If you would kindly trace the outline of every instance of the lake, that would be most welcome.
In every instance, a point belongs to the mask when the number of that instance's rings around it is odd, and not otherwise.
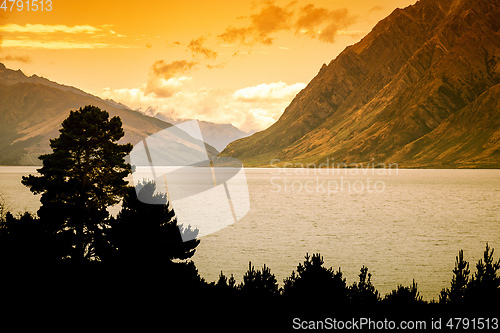
[[[250,199],[250,211],[241,220],[215,233],[202,237],[193,260],[202,276],[208,281],[216,280],[221,270],[228,276],[232,273],[239,283],[250,262],[257,268],[268,265],[281,285],[307,253],[322,253],[327,267],[341,268],[349,284],[357,281],[360,267],[365,264],[372,274],[372,282],[383,295],[396,288],[398,284],[411,285],[413,278],[417,282],[420,293],[427,300],[437,299],[441,289],[450,285],[456,255],[460,249],[464,250],[465,257],[471,264],[471,271],[475,273],[475,264],[482,256],[486,241],[496,250],[494,258],[499,259],[500,250],[500,170],[340,169],[252,168],[245,169]],[[0,167],[0,192],[11,211],[37,211],[40,199],[20,184],[21,176],[35,171],[36,167]]]

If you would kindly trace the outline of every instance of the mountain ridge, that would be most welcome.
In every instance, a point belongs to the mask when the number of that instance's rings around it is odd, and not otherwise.
[[[15,71],[7,68],[1,63],[0,70],[0,124],[0,165],[42,165],[37,156],[50,152],[49,139],[58,137],[60,125],[69,114],[70,110],[76,110],[86,105],[94,105],[109,112],[110,117],[117,116],[121,118],[125,134],[120,143],[128,142],[134,144],[151,135],[171,126],[171,124],[161,120],[121,106],[115,102],[109,102],[70,86],[65,86],[41,77],[35,76],[26,77],[20,70]],[[216,156],[219,152],[210,145],[200,145],[198,141],[186,134],[185,136],[179,137],[180,143],[185,146],[185,150],[206,148],[209,156]]]
[[[303,90],[298,93],[279,120],[270,127],[249,137],[231,143],[220,155],[240,158],[248,166],[266,166],[273,159],[289,162],[323,163],[326,158],[334,158],[340,162],[354,163],[370,161],[396,163],[404,167],[500,167],[499,159],[494,153],[500,145],[498,141],[486,143],[494,156],[486,157],[473,163],[454,158],[437,164],[433,162],[435,156],[429,155],[426,162],[420,157],[418,161],[403,153],[419,145],[405,146],[429,134],[492,87],[500,82],[500,19],[500,6],[497,1],[485,0],[462,1],[458,0],[421,0],[414,5],[393,11],[388,17],[376,24],[372,31],[359,42],[348,47],[327,65],[323,65],[319,72]],[[491,123],[486,127],[493,128],[499,123]],[[497,131],[487,129],[495,137]],[[435,135],[443,140],[451,138]],[[477,128],[475,132],[481,132],[484,128]]]
[[[221,151],[231,142],[241,138],[249,136],[254,133],[248,133],[241,130],[230,123],[222,124],[199,120],[197,121],[204,140],[219,151]],[[169,118],[160,113],[155,112],[152,116],[175,125],[184,122],[193,120],[194,119]],[[150,113],[155,110],[149,110],[146,114]]]

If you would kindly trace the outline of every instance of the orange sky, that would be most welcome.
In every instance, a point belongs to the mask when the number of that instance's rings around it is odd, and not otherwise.
[[[10,68],[23,70],[27,75],[37,74],[61,83],[74,86],[104,98],[111,98],[134,108],[149,109],[172,117],[193,118],[224,123],[230,122],[244,130],[262,130],[277,120],[296,93],[316,75],[323,63],[328,63],[347,46],[356,42],[370,31],[376,23],[398,7],[404,8],[416,0],[388,0],[376,2],[366,0],[272,1],[230,1],[214,0],[152,1],[52,0],[52,12],[18,10],[14,4],[13,11],[0,9],[0,61]]]

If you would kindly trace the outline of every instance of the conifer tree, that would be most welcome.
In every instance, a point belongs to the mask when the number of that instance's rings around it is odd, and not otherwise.
[[[442,289],[440,297],[440,303],[445,303],[460,304],[464,302],[464,298],[466,294],[469,281],[469,276],[470,272],[469,267],[469,263],[464,259],[463,254],[463,250],[460,250],[458,255],[456,258],[455,267],[453,271],[454,275],[452,279],[450,289]]]
[[[500,259],[495,262],[493,258],[494,250],[489,247],[488,243],[486,243],[486,247],[483,253],[483,258],[479,260],[476,266],[477,271],[473,276],[469,284],[469,290],[468,295],[473,303],[489,303],[497,300],[500,295],[500,276],[498,276],[498,271],[500,268]]]
[[[336,272],[331,268],[325,268],[323,258],[319,253],[310,256],[306,254],[304,262],[298,264],[296,272],[292,271],[292,275],[284,280],[283,295],[292,297],[307,298],[314,298],[332,301],[335,306],[341,306],[347,303],[348,291],[345,279],[340,269]]]
[[[110,241],[113,248],[106,256],[106,260],[116,263],[147,266],[160,268],[171,263],[175,259],[184,260],[188,259],[194,255],[196,246],[201,242],[196,238],[198,233],[197,229],[179,227],[175,213],[167,199],[166,194],[156,192],[156,182],[140,182],[135,187],[129,187],[124,197],[121,210],[116,218],[111,219],[106,234]],[[157,202],[153,205],[141,202],[138,198],[136,192],[141,192],[141,196],[148,198],[148,202]],[[191,240],[184,242],[181,235],[183,232],[192,234]],[[107,250],[105,245],[102,252]]]
[[[350,289],[350,295],[351,301],[355,303],[355,304],[372,305],[379,301],[380,297],[378,292],[371,282],[371,273],[368,273],[368,268],[364,266],[360,269],[359,282],[352,285]]]
[[[255,270],[254,265],[253,267],[249,261],[249,267],[247,271],[243,277],[243,281],[241,284],[239,289],[246,295],[261,296],[265,296],[274,295],[278,293],[278,286],[277,281],[275,277],[271,272],[269,267],[264,264],[262,270]]]
[[[130,165],[126,163],[124,158],[132,150],[132,144],[117,144],[124,134],[120,117],[109,118],[109,113],[96,107],[88,105],[76,111],[71,111],[69,117],[63,121],[59,137],[50,141],[51,153],[39,157],[43,163],[42,168],[38,169],[39,176],[31,175],[23,178],[22,183],[35,194],[41,194],[41,207],[38,212],[40,218],[50,223],[54,232],[66,233],[69,244],[68,257],[73,263],[82,263],[98,259],[93,245],[95,240],[101,237],[103,220],[108,216],[107,208],[119,202],[125,193],[127,183],[124,178],[131,172]]]

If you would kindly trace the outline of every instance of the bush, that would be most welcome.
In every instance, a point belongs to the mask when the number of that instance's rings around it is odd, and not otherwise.
[[[243,277],[243,282],[240,284],[239,289],[244,295],[259,296],[269,296],[278,294],[278,286],[277,281],[274,275],[266,265],[263,266],[262,270],[255,270],[249,261],[249,267],[247,271]]]
[[[490,248],[487,243],[483,254],[483,258],[479,260],[476,266],[477,271],[471,278],[470,275],[469,263],[463,257],[462,249],[456,259],[455,267],[453,271],[454,275],[451,282],[450,288],[442,289],[439,300],[440,304],[465,305],[485,305],[497,301],[500,296],[500,278],[498,274],[500,267],[500,260],[495,262],[493,258],[494,250]]]
[[[375,288],[371,282],[371,273],[368,273],[368,268],[364,266],[360,269],[359,282],[352,285],[349,290],[349,294],[351,302],[355,304],[364,305],[373,305],[377,303],[380,299],[379,292]]]
[[[328,268],[323,267],[323,257],[318,253],[311,256],[306,254],[304,262],[297,265],[297,274],[294,270],[289,278],[285,278],[282,293],[286,296],[291,297],[315,299],[319,301],[327,301],[339,305],[347,303],[348,295],[348,290],[345,279],[340,269],[336,273],[332,268]]]
[[[420,304],[424,303],[423,299],[419,294],[417,284],[413,279],[412,285],[408,286],[398,285],[397,289],[392,291],[384,297],[383,302],[389,305],[399,305],[404,306]]]

